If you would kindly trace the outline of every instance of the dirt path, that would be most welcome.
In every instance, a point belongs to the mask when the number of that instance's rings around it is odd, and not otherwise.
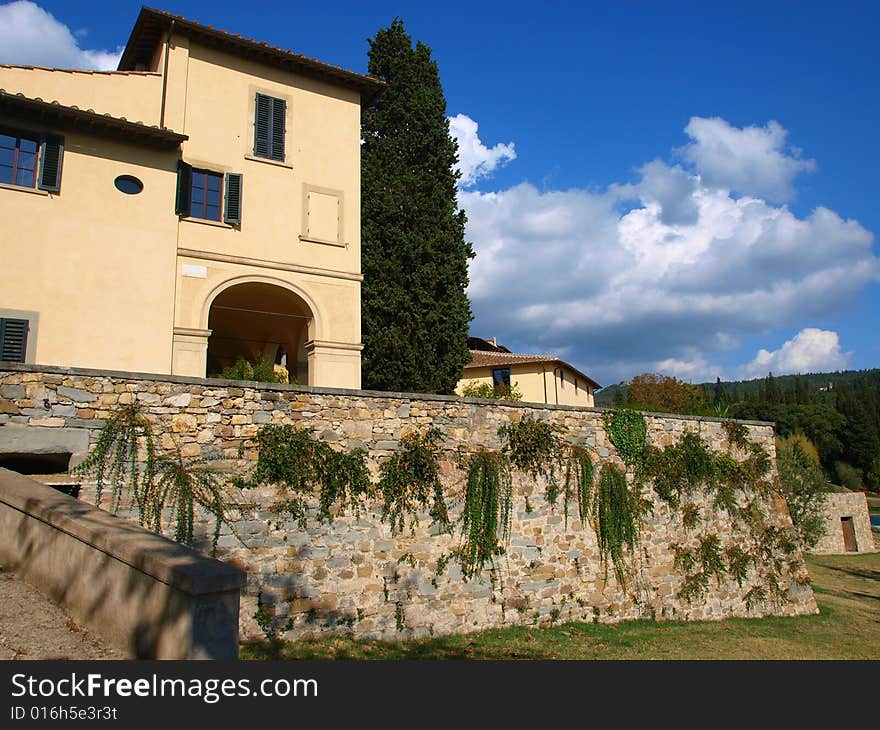
[[[122,659],[129,658],[122,652],[109,646],[89,631],[76,625],[64,610],[34,588],[0,567],[0,659]]]

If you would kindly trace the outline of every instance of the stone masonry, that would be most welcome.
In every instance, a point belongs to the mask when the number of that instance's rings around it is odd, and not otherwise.
[[[374,498],[359,513],[335,513],[332,523],[318,523],[312,508],[305,530],[271,508],[278,494],[272,486],[229,493],[238,506],[233,515],[237,537],[224,528],[217,556],[248,571],[241,607],[241,636],[257,639],[267,630],[292,639],[324,631],[387,639],[455,633],[496,626],[578,620],[611,622],[627,619],[718,619],[734,616],[799,615],[817,612],[816,602],[803,574],[787,577],[789,601],[778,605],[767,603],[746,608],[743,597],[751,586],[748,578],[742,587],[729,577],[712,582],[706,599],[689,604],[675,596],[685,577],[673,567],[672,543],[693,545],[702,531],[717,532],[725,546],[742,539],[734,522],[702,497],[703,522],[688,531],[679,514],[655,498],[655,512],[644,519],[633,578],[621,587],[600,562],[594,531],[579,521],[573,501],[566,522],[561,499],[554,508],[544,497],[544,483],[514,472],[515,503],[510,545],[493,570],[466,582],[454,560],[440,572],[437,564],[461,543],[458,524],[452,535],[439,534],[426,515],[402,534],[395,536],[381,518],[381,503]],[[353,391],[5,364],[0,372],[0,445],[13,428],[87,430],[92,445],[113,408],[137,401],[144,406],[161,449],[179,445],[185,457],[213,461],[232,472],[246,473],[257,457],[253,439],[264,423],[289,424],[311,428],[316,436],[341,449],[365,448],[373,476],[406,432],[436,427],[444,434],[441,468],[452,519],[460,516],[466,474],[459,467],[459,453],[500,446],[498,427],[527,417],[547,420],[564,428],[567,438],[591,447],[599,458],[621,464],[602,427],[603,409],[543,406],[451,397]],[[717,450],[727,446],[719,419],[646,414],[650,442],[659,447],[674,442],[686,431],[696,431]],[[749,422],[749,435],[775,456],[772,424]],[[776,524],[791,525],[786,506],[770,499],[765,506]],[[197,525],[208,548],[211,525],[205,518]],[[80,498],[95,498],[86,484]]]
[[[823,536],[811,552],[819,554],[844,554],[848,552],[844,540],[842,520],[848,518],[852,523],[856,545],[855,553],[877,552],[872,533],[866,497],[862,492],[836,492],[827,494],[824,511],[825,527]]]

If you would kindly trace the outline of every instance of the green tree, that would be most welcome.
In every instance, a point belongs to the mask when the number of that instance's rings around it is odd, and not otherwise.
[[[395,19],[388,28],[379,30],[370,41],[368,72],[386,82],[388,87],[362,113],[362,267],[364,279],[362,296],[363,356],[362,367],[364,387],[374,389],[452,394],[470,355],[467,346],[468,326],[472,316],[466,292],[468,281],[468,260],[474,252],[464,237],[466,216],[458,207],[456,192],[458,149],[450,134],[438,68],[429,47],[420,42],[414,46],[400,19]]]
[[[824,515],[825,495],[829,490],[822,470],[800,440],[790,439],[780,442],[777,454],[778,479],[776,483],[777,489],[786,501],[798,539],[802,546],[808,549],[815,546],[824,533]]]

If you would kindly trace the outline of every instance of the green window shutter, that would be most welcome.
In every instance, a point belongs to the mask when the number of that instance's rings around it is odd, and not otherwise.
[[[40,157],[40,162],[38,180],[38,188],[46,191],[55,192],[60,191],[63,154],[63,138],[55,136],[47,135],[42,139],[42,153]]]
[[[261,157],[268,157],[270,150],[270,132],[272,116],[272,98],[261,94],[257,93],[255,103],[255,120],[254,127],[255,131],[254,146],[254,155]]]
[[[285,157],[285,148],[286,102],[282,99],[273,99],[271,141],[270,157],[274,160],[283,161]]]
[[[192,166],[179,159],[178,164],[177,187],[176,192],[175,211],[177,215],[185,216],[189,216],[191,212],[192,182]]]
[[[26,357],[29,322],[25,319],[0,318],[0,361],[25,363]]]
[[[235,225],[240,225],[241,221],[242,193],[242,173],[226,173],[225,180],[224,222]]]
[[[279,161],[283,161],[285,156],[284,148],[285,142],[286,111],[286,100],[276,98],[257,93],[255,100],[254,140],[254,155]]]

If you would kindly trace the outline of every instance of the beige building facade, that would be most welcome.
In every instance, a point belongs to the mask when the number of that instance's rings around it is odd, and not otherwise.
[[[491,388],[496,394],[511,390],[518,392],[524,402],[587,407],[594,407],[594,392],[601,387],[596,381],[564,361],[552,356],[544,355],[511,353],[507,348],[492,340],[471,337],[468,341],[472,359],[464,368],[462,376],[455,391],[461,396],[469,385],[478,385]]]
[[[300,384],[360,388],[360,106],[383,88],[378,80],[146,8],[141,11],[116,72],[85,72],[27,67],[0,66],[0,204],[4,266],[0,270],[1,359],[46,364],[197,376],[216,374],[242,357],[252,362],[268,359],[284,365]]]

